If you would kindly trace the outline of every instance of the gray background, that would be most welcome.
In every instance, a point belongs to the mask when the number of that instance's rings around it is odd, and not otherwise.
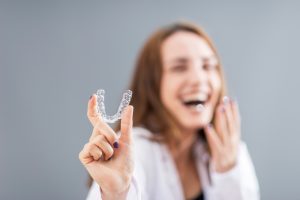
[[[299,180],[300,165],[299,150],[299,104],[300,96],[296,86],[300,86],[299,74],[300,18],[299,3],[284,1],[258,1],[244,2],[238,1],[214,2],[210,1],[168,2],[106,2],[102,1],[77,3],[69,1],[0,1],[0,8],[0,199],[84,199],[87,193],[86,182],[87,174],[78,159],[78,153],[90,135],[91,127],[86,117],[86,106],[89,96],[98,88],[107,89],[107,105],[109,112],[114,112],[119,102],[123,89],[127,88],[137,53],[144,41],[157,27],[179,19],[191,20],[203,26],[212,37],[222,57],[231,95],[237,98],[240,105],[243,123],[242,136],[247,143],[255,165],[260,184],[262,199],[300,199]]]

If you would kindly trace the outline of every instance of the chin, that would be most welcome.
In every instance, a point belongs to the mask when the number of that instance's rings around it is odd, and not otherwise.
[[[189,130],[193,130],[196,131],[203,128],[207,125],[208,125],[208,122],[204,122],[204,121],[200,123],[199,124],[199,120],[198,122],[190,123],[192,122],[186,123],[184,127]]]
[[[194,118],[192,121],[185,123],[191,128],[189,129],[194,129],[196,130],[201,129],[208,125],[210,123],[211,119],[211,117],[207,116],[206,117],[202,117],[198,119],[198,120]]]

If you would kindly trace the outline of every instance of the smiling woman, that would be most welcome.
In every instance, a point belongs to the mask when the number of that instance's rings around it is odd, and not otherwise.
[[[193,24],[180,22],[163,27],[153,34],[145,44],[138,58],[130,89],[133,93],[132,100],[132,106],[128,106],[122,116],[120,123],[114,131],[105,123],[97,113],[97,102],[94,94],[88,103],[88,116],[94,128],[90,139],[79,154],[79,158],[88,171],[94,181],[89,193],[88,199],[205,199],[209,200],[218,199],[238,200],[243,199],[259,199],[259,188],[253,165],[244,142],[240,141],[240,120],[237,102],[226,96],[225,83],[219,56],[211,41],[201,28]],[[117,137],[117,132],[121,132],[121,138]],[[133,106],[135,111],[133,116]]]

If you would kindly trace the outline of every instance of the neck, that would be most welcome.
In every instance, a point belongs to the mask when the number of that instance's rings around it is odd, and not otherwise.
[[[182,165],[186,165],[186,163],[193,161],[193,147],[196,141],[197,137],[197,133],[194,132],[196,131],[186,131],[182,132],[183,136],[180,142],[174,142],[168,145],[173,158],[175,162],[178,166]]]

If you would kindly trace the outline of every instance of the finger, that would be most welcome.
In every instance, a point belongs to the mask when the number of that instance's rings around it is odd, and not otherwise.
[[[100,116],[97,111],[97,98],[95,94],[93,94],[90,99],[88,103],[87,116],[89,120],[93,126],[97,126],[95,125],[100,121],[102,121]]]
[[[222,103],[217,107],[216,112],[215,125],[217,134],[219,135],[220,139],[223,144],[227,141],[228,137],[228,135],[227,131],[228,131],[226,123],[225,114],[225,109]]]
[[[211,124],[207,125],[209,126],[206,126],[204,130],[205,130],[206,137],[209,145],[209,147],[213,157],[216,158],[217,153],[219,152],[222,144],[221,143],[220,139],[218,137],[216,132]]]
[[[123,114],[122,113],[121,126],[121,134],[120,141],[127,143],[125,144],[130,144],[132,139],[131,138],[131,133],[133,122],[133,106],[130,105],[126,107]]]
[[[241,128],[241,122],[239,110],[237,102],[234,100],[232,100],[231,103],[231,108],[233,116],[235,128],[235,132],[234,133],[236,138],[239,140],[240,136]]]
[[[106,123],[102,121],[99,121],[94,128],[91,136],[89,140],[90,141],[92,141],[96,136],[100,135],[104,135],[106,139],[110,144],[114,146],[117,141],[118,141],[118,137],[114,130]]]
[[[103,154],[101,150],[102,149],[98,149],[100,148],[94,144],[91,144],[90,151],[91,152],[89,152],[91,156],[92,156],[94,161],[98,161],[102,156]]]
[[[101,149],[104,155],[105,160],[109,159],[109,158],[113,155],[114,151],[112,147],[107,141],[103,135],[99,135],[95,137],[91,142],[91,143],[96,145],[97,147]]]
[[[79,154],[79,159],[82,163],[83,164],[85,165],[91,163],[89,162],[93,162],[98,156],[100,158],[102,156],[102,152],[97,152],[97,150],[91,150],[93,149],[93,145],[92,143],[88,143],[86,144],[85,144],[82,150]],[[97,156],[96,154],[98,153],[99,155]],[[94,151],[93,152],[93,153],[90,152]]]
[[[93,159],[90,155],[88,150],[87,149],[87,145],[89,144],[85,144],[83,148],[79,154],[79,159],[83,165],[85,165],[93,161]]]
[[[223,103],[225,111],[224,114],[225,112],[225,119],[228,131],[228,136],[229,136],[235,133],[236,129],[235,130],[235,125],[233,117],[232,108],[231,110],[231,105],[229,97],[226,97],[226,95],[223,99]]]

